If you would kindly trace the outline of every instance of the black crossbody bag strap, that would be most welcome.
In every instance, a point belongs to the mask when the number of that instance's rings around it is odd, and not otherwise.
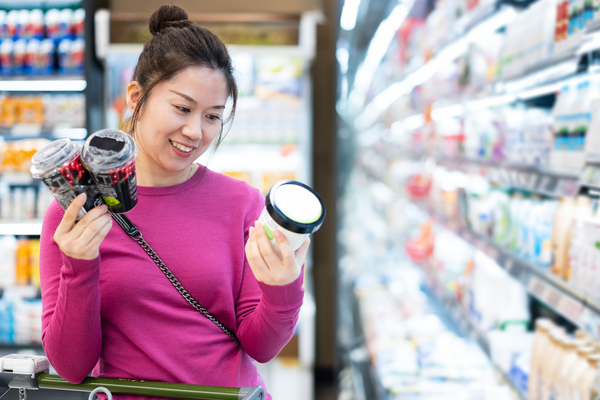
[[[135,225],[131,222],[127,216],[120,214],[116,214],[109,211],[109,213],[119,225],[133,240],[137,242],[156,264],[159,268],[178,291],[189,304],[215,324],[237,344],[241,346],[240,342],[236,335],[198,303],[193,297],[184,287],[151,247],[145,240],[140,232]]]

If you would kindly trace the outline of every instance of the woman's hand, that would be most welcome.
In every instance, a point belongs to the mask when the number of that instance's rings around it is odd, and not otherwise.
[[[54,239],[63,253],[68,256],[76,259],[93,260],[98,256],[100,245],[110,230],[112,225],[112,218],[107,212],[107,205],[98,206],[87,212],[83,218],[76,223],[76,219],[82,206],[85,204],[86,198],[85,192],[74,199],[66,211],[54,235]]]
[[[275,252],[266,234],[262,224],[256,220],[255,227],[250,227],[249,232],[249,238],[245,248],[246,256],[256,278],[260,282],[274,286],[279,286],[286,285],[296,280],[300,275],[311,240],[307,238],[298,250],[294,253],[285,236],[277,230],[272,231],[274,238],[281,251],[280,256]]]

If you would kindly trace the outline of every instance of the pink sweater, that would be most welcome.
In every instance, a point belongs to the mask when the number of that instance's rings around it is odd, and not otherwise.
[[[210,312],[238,336],[242,349],[212,322],[186,302],[146,253],[115,223],[100,248],[100,256],[93,260],[79,260],[63,255],[52,237],[65,212],[55,200],[45,215],[41,236],[41,277],[43,308],[43,346],[51,364],[64,379],[76,383],[81,382],[91,371],[93,376],[233,387],[265,385],[252,361],[266,362],[274,358],[293,335],[303,297],[303,274],[294,282],[285,286],[270,286],[257,282],[245,257],[244,247],[248,237],[248,229],[258,218],[265,202],[259,191],[245,183],[211,171],[201,169],[187,182],[168,187],[138,187],[139,199],[137,206],[127,214],[157,253],[189,292]]]

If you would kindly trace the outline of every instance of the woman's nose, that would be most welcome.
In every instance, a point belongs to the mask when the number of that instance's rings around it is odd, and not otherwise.
[[[192,140],[198,140],[202,139],[202,127],[201,118],[190,118],[185,125],[182,130],[182,134]]]

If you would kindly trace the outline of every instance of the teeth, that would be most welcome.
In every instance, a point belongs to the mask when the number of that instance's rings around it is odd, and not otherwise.
[[[175,147],[182,151],[187,152],[189,152],[193,149],[184,146],[178,143],[171,141],[171,144]]]

